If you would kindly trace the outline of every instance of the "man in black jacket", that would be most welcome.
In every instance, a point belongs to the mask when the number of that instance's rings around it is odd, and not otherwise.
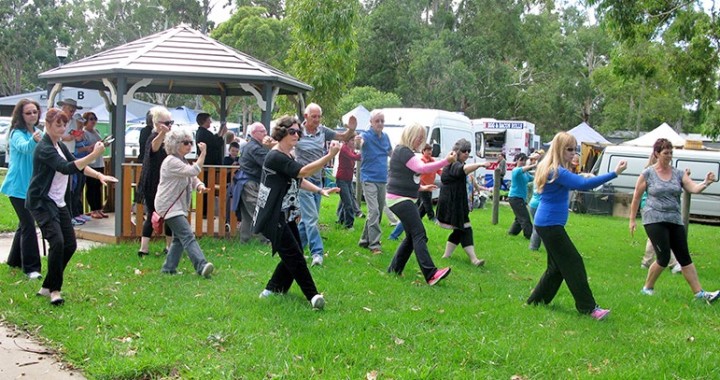
[[[223,123],[217,134],[213,134],[209,129],[211,125],[212,121],[210,114],[206,113],[201,113],[196,116],[196,121],[199,127],[196,133],[196,142],[198,145],[197,150],[198,156],[200,153],[199,143],[205,143],[207,151],[205,165],[222,165],[224,154],[224,135],[227,130],[226,124]],[[205,207],[203,209],[203,218],[206,219],[207,215],[208,198],[206,192],[202,196]],[[204,170],[203,182],[210,183],[208,177],[208,171]],[[216,184],[218,180],[216,177]]]

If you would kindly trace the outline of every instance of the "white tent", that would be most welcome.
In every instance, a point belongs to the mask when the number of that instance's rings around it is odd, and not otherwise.
[[[344,125],[348,124],[350,116],[354,115],[357,120],[357,130],[365,130],[369,128],[370,122],[370,112],[362,105],[360,105],[355,108],[344,115],[341,118]]]
[[[100,104],[87,111],[85,110],[80,111],[81,113],[88,112],[86,111],[92,112],[97,116],[98,122],[105,123],[110,123],[110,114],[107,110],[105,104]],[[126,120],[131,121],[129,120],[134,120],[140,117],[132,113],[128,107],[126,110]],[[144,116],[142,118],[144,121]]]
[[[604,138],[601,134],[596,131],[586,123],[583,122],[567,132],[574,136],[577,141],[577,144],[580,145],[583,143],[596,144],[611,144],[611,142]]]
[[[621,145],[652,147],[655,142],[660,138],[666,138],[676,147],[681,147],[685,145],[685,140],[666,123],[664,123],[653,130],[633,140],[623,142]]]

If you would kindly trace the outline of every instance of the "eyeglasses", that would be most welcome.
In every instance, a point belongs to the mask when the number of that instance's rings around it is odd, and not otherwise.
[[[182,144],[186,146],[194,144],[193,143],[193,141],[189,140],[186,140],[182,141]]]
[[[174,124],[174,120],[170,120],[166,121],[162,121],[160,122],[159,123],[169,127],[173,125]]]
[[[569,152],[575,152],[576,150],[576,148],[574,147],[573,147],[566,148],[566,151]]]
[[[24,115],[34,115],[39,113],[36,109],[35,111],[23,112]]]
[[[289,128],[288,131],[289,134],[292,135],[296,135],[296,134],[300,137],[302,137],[303,132],[299,129],[293,128]]]

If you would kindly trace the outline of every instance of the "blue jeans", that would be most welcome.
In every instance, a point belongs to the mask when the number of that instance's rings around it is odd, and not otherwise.
[[[172,232],[173,239],[168,251],[168,253],[162,268],[162,272],[175,274],[184,249],[188,252],[188,256],[195,269],[196,273],[200,274],[207,261],[197,241],[190,225],[187,219],[184,215],[180,215],[165,220],[165,224],[169,227]]]
[[[340,189],[340,200],[337,211],[338,216],[338,220],[344,227],[349,228],[354,227],[355,211],[353,195],[352,181],[341,180],[337,180],[337,184]]]
[[[320,194],[314,193],[301,189],[298,194],[299,199],[302,219],[298,227],[303,252],[306,246],[309,248],[311,255],[322,255],[325,251],[318,227],[321,196]],[[317,186],[321,186],[321,182],[309,179],[307,180]]]
[[[402,235],[404,231],[404,228],[402,222],[399,222],[395,227],[391,233],[389,237],[390,240],[398,240],[401,234]]]

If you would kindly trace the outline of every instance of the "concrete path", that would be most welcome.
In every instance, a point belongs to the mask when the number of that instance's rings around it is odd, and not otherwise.
[[[0,320],[0,379],[29,379],[62,380],[70,379],[81,380],[85,379],[81,372],[69,369],[54,352],[42,346],[28,334],[5,324]],[[14,234],[2,233],[0,237],[0,270],[7,270],[6,262]],[[100,243],[83,240],[78,240],[78,250],[87,249]],[[39,247],[42,251],[42,241]],[[38,281],[38,290],[41,285]],[[46,270],[44,264],[42,269]]]

